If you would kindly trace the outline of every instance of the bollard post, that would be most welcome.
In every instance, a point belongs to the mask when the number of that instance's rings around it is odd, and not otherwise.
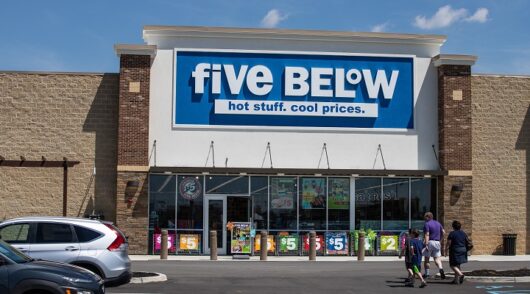
[[[310,233],[309,240],[309,260],[312,261],[316,261],[316,233],[315,231],[311,231]]]
[[[210,260],[217,260],[217,231],[213,230],[211,231],[210,232],[210,243],[209,241],[210,249]]]
[[[358,243],[357,261],[364,261],[365,253],[365,233],[363,232],[359,232]]]
[[[267,261],[268,246],[267,245],[267,231],[263,230],[260,233],[260,261]]]
[[[166,260],[168,256],[168,231],[166,230],[162,230],[161,233],[161,244],[160,259],[162,260]]]

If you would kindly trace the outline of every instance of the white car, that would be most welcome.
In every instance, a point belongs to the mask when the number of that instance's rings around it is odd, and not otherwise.
[[[123,233],[110,222],[89,219],[56,217],[25,217],[5,221],[0,224],[0,239],[6,242],[35,259],[39,259],[62,262],[80,266],[92,271],[102,277],[106,283],[119,284],[128,282],[131,277],[131,264],[128,254],[128,243]]]

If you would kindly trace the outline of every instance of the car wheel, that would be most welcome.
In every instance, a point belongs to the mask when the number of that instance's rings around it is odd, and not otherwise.
[[[86,269],[96,274],[102,278],[103,279],[105,278],[102,272],[95,266],[90,264],[77,263],[73,265],[75,265]]]

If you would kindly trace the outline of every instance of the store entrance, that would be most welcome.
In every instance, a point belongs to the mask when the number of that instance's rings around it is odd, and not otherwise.
[[[230,239],[231,235],[226,226],[228,222],[251,222],[250,216],[251,214],[251,206],[250,197],[246,196],[209,195],[205,195],[206,204],[204,210],[206,230],[207,234],[205,234],[204,243],[205,253],[209,254],[210,250],[209,233],[212,230],[217,231],[217,250],[219,255],[230,254]]]

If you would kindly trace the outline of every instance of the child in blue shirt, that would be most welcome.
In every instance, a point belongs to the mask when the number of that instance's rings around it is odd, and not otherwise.
[[[422,240],[419,239],[419,232],[416,228],[411,231],[411,240],[407,245],[405,249],[410,253],[411,257],[411,262],[412,270],[414,274],[421,282],[420,288],[426,287],[427,285],[425,281],[422,276],[421,271],[422,253],[424,246]],[[414,287],[414,277],[413,277],[412,281],[406,285]]]

